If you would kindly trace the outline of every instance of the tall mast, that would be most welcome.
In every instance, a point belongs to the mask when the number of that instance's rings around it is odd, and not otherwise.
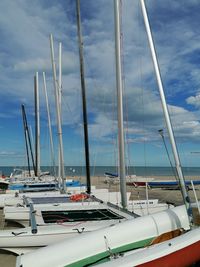
[[[54,87],[55,97],[56,109],[57,119],[58,135],[59,141],[60,159],[60,163],[61,177],[59,177],[62,181],[62,190],[60,190],[64,193],[66,190],[65,176],[64,165],[64,161],[63,146],[62,131],[60,109],[58,91],[58,86],[56,74],[56,67],[54,53],[53,41],[53,37],[51,33],[50,38],[51,57],[53,74]]]
[[[85,83],[84,68],[83,49],[83,45],[82,34],[81,25],[80,6],[80,0],[78,0],[76,1],[77,21],[78,37],[79,47],[80,67],[81,85],[82,93],[82,97],[83,117],[84,131],[85,151],[86,170],[87,186],[87,193],[90,194],[91,192],[90,170],[89,150],[88,130],[87,113],[86,96]]]
[[[58,95],[60,110],[60,114],[62,114],[62,103],[61,101],[62,97],[61,99],[62,93],[62,44],[60,41],[59,46],[59,53],[58,68],[59,72],[58,85]],[[59,152],[58,157],[58,163],[59,161],[58,168],[58,176],[62,175],[61,174],[60,161],[60,151],[57,152]]]
[[[47,110],[48,124],[50,139],[51,156],[52,160],[54,175],[56,175],[55,166],[55,162],[54,149],[52,133],[51,122],[49,106],[48,95],[47,93],[46,80],[45,72],[43,72],[43,83],[44,87],[43,85],[45,95],[46,105]]]
[[[193,222],[193,218],[191,205],[189,196],[185,186],[185,181],[182,170],[179,156],[176,143],[175,140],[171,122],[165,97],[160,71],[156,53],[154,44],[151,31],[147,13],[144,0],[140,0],[145,25],[147,33],[149,43],[153,61],[155,71],[159,90],[162,105],[166,123],[172,148],[173,153],[177,172],[179,178],[179,182],[184,203],[186,207],[187,212],[190,223],[191,226]]]
[[[122,204],[123,208],[127,208],[126,184],[125,165],[124,158],[125,160],[124,145],[124,137],[123,116],[123,95],[122,91],[123,87],[122,82],[122,73],[121,54],[121,50],[120,29],[120,1],[118,0],[114,0],[114,4],[115,26],[115,45],[116,67],[116,84],[117,88],[118,108],[118,134],[119,156],[119,167],[120,181],[120,185]]]
[[[61,108],[61,104],[62,88],[62,44],[60,41],[59,46],[59,77],[58,81],[59,91],[58,89],[59,101],[60,106]],[[61,109],[62,111],[62,108]]]
[[[34,83],[35,101],[35,156],[36,172],[36,176],[39,176],[40,174],[40,126],[39,109],[39,93],[38,76],[38,72],[36,72],[36,74],[34,78]]]

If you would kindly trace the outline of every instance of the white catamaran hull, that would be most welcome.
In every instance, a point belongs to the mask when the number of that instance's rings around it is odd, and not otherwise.
[[[34,266],[34,259],[37,258],[37,267],[47,267],[68,266],[72,267],[74,266],[79,267],[96,262],[107,257],[112,253],[121,252],[125,252],[135,248],[143,247],[149,244],[156,237],[164,233],[180,228],[189,229],[189,224],[185,206],[181,206],[172,209],[148,216],[140,217],[109,227],[86,234],[82,234],[77,237],[66,240],[57,244],[52,245],[18,257],[17,264],[16,266],[30,267]]]
[[[60,191],[56,191],[38,192],[31,192],[19,193],[19,191],[11,190],[7,191],[5,194],[1,194],[0,197],[0,208],[4,208],[6,206],[10,206],[23,205],[23,198],[26,197],[52,197],[57,196],[55,197],[61,196],[69,196],[72,194],[76,194],[87,191],[85,186],[76,186],[78,187],[74,187],[70,188],[69,192],[66,193],[66,195],[65,194],[61,194]],[[92,185],[91,189],[94,194],[96,190],[97,190],[94,185],[93,187]]]
[[[128,210],[139,216],[142,216],[155,213],[158,212],[163,211],[169,208],[171,208],[174,206],[163,203],[158,203],[158,200],[153,200],[145,201],[147,200],[141,200],[129,201],[128,204]],[[12,221],[17,223],[25,227],[29,226],[30,222],[30,209],[27,207],[5,207],[4,210],[4,216],[6,221]],[[71,208],[76,208],[84,206],[89,206],[94,205],[94,202],[83,203],[77,202],[79,203],[76,202],[72,203],[56,203],[52,204],[48,203],[44,204],[40,204],[34,205],[35,214],[37,222],[41,224],[42,223],[41,218],[42,218],[41,211],[54,210],[62,210],[66,208],[68,209]],[[115,204],[119,204],[120,203],[116,203],[115,192],[111,192],[112,195],[113,193],[113,198],[110,197],[111,203]]]
[[[109,262],[98,265],[104,267],[131,267],[135,266],[146,267],[153,267],[157,266],[168,267],[185,267],[190,266],[196,262],[200,261],[200,228],[197,228],[181,235],[181,236],[177,237],[161,243],[144,248],[138,251],[137,250],[132,252],[127,253],[128,255],[120,257],[116,260],[114,259]]]

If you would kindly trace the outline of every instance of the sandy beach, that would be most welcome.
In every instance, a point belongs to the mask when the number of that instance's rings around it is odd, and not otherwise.
[[[152,199],[159,199],[160,202],[167,202],[172,203],[175,205],[179,205],[183,203],[181,193],[179,190],[174,190],[154,189],[149,189],[148,192],[148,197]],[[96,186],[98,188],[108,188],[110,192],[111,191],[119,191],[119,184],[108,184],[104,183],[105,177],[99,176],[95,176],[97,177],[92,177],[92,184]],[[16,256],[10,253],[7,253],[1,250],[0,251],[0,267],[14,267],[15,265]],[[130,200],[139,199],[145,199],[146,197],[146,193],[145,188],[139,187],[136,188],[132,186],[127,186],[127,192],[131,192],[131,195]],[[2,227],[4,223],[3,216],[3,210],[0,210],[0,227]],[[200,186],[195,186],[197,197],[200,201]],[[158,177],[154,179],[164,180],[168,180],[173,178],[171,177],[161,176],[163,177]],[[194,194],[192,190],[190,190],[189,193],[192,202],[196,201],[195,200]],[[84,183],[85,181],[84,177],[74,177],[74,179],[78,179],[82,182]],[[200,179],[200,177],[192,177],[192,180],[195,180]],[[190,177],[185,177],[186,180],[191,179]],[[6,229],[6,225],[5,223],[5,227]]]

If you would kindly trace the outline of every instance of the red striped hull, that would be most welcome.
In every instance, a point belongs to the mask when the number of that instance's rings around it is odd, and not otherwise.
[[[137,265],[139,267],[188,267],[197,262],[200,261],[200,241],[199,241],[195,243],[179,250],[162,257],[143,264]]]

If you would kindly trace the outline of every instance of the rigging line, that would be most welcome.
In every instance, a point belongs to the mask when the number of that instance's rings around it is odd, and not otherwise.
[[[142,86],[141,91],[142,89],[141,95],[142,109],[142,113],[143,117],[141,121],[142,131],[142,135],[144,136],[143,141],[143,145],[144,161],[144,167],[145,165],[144,171],[145,169],[144,173],[144,176],[147,176],[147,163],[146,152],[147,154],[146,147],[146,136],[147,132],[146,134],[144,127],[145,123],[145,119],[144,104],[144,88],[142,84],[142,80],[143,74],[141,70],[141,88]],[[140,66],[142,65],[142,60],[140,61],[141,65]]]
[[[62,103],[64,103],[64,108],[65,106],[67,111],[68,110],[71,115],[70,119],[72,120],[72,127],[74,124],[76,128],[77,125],[77,130],[80,135],[81,139],[80,138],[81,144],[81,153],[79,153],[81,161],[84,157],[83,155],[84,151],[84,141],[83,124],[82,116],[81,105],[82,105],[81,100],[81,92],[77,87],[76,89],[76,97],[78,97],[77,106],[80,107],[80,119],[79,117],[80,122],[75,122],[73,114],[68,101],[67,102],[67,97],[65,98],[63,94],[64,89],[63,91],[62,89],[61,95],[63,100]],[[83,167],[81,169],[81,171],[82,177],[85,172],[83,171]],[[82,164],[83,162],[81,164],[82,166],[85,164],[86,163]],[[62,88],[63,90],[63,85]]]
[[[82,123],[75,122],[74,118],[72,117],[74,117],[71,109],[69,104],[67,103],[69,102],[64,99],[66,98],[62,98],[63,101],[61,102],[64,102],[64,105],[71,115],[70,118],[71,123],[72,121],[72,125],[76,125],[80,127],[81,124],[82,126]]]
[[[178,181],[178,177],[177,177],[178,175],[176,171],[177,170],[175,170],[170,157],[168,149],[166,144],[164,135],[163,130],[164,129],[162,129],[158,130],[158,131],[161,137],[164,144],[165,149],[167,154],[168,159],[173,173],[176,180]]]
[[[64,104],[65,104],[70,114],[73,115],[72,113],[72,111],[69,104],[68,103],[65,99],[63,95],[63,88],[62,86],[61,97],[62,95],[62,100],[64,100]],[[70,120],[72,120],[73,124],[75,125],[78,123],[75,123],[74,119],[73,121],[73,116],[72,117],[71,115]],[[56,83],[58,87],[59,89],[60,87],[57,80],[56,79]]]
[[[95,166],[96,168],[97,153],[98,155],[97,151],[97,147],[94,151],[93,149],[93,162],[92,167],[93,165],[93,171],[92,175],[94,176],[96,171]],[[106,100],[105,102],[106,97],[104,92],[102,104],[103,106],[103,110],[105,114],[105,110],[106,104],[105,106]],[[98,89],[100,89],[97,85],[95,79],[93,79],[93,84],[94,84],[93,88],[96,89],[97,92],[102,91]],[[98,132],[99,134],[97,135],[101,136],[101,135],[103,128],[104,127],[100,127],[99,131]],[[85,60],[85,64],[88,68],[88,70],[90,65],[87,64],[87,60]],[[92,74],[91,76],[90,74],[91,78],[93,78]],[[91,72],[90,73],[91,75]]]
[[[87,67],[88,73],[89,73],[91,78],[92,78],[93,86],[92,88],[98,93],[98,92],[102,92],[101,88],[97,85],[96,79],[94,79],[93,72],[91,70],[91,64],[88,64],[87,59],[87,57],[85,57],[85,66]],[[103,94],[103,100],[101,101],[102,105],[103,108],[101,110],[104,115],[107,116],[106,111],[106,98],[107,96],[105,91]],[[98,148],[92,151],[94,151],[93,170],[93,176],[95,173],[96,161],[98,157]],[[101,136],[103,132],[104,127],[100,127],[98,136]],[[117,99],[114,97],[116,96],[116,92],[113,93],[115,94],[111,94],[113,99]],[[113,122],[112,126],[114,131],[114,115],[113,117]],[[90,102],[90,106],[93,107],[94,107],[93,102]],[[108,109],[108,116],[110,119],[110,113]],[[116,155],[116,150],[114,151],[115,155]],[[115,66],[114,67],[114,62],[113,65],[113,70]],[[115,102],[114,100],[113,103]],[[114,114],[114,112],[112,113]],[[115,162],[117,162],[116,160]]]
[[[115,171],[113,172],[118,173],[118,161],[117,144],[117,138],[116,134],[117,135],[115,123],[115,106],[116,94],[112,94],[112,100],[113,98],[112,103],[113,103],[111,109],[111,115],[112,113],[111,119],[112,123],[110,128],[111,130],[111,141],[110,139],[111,144],[114,149],[113,148],[113,153],[111,150],[111,154],[115,155],[114,156],[112,160],[114,160],[113,164],[115,167]]]
[[[146,149],[146,135],[144,127],[145,123],[145,119],[144,104],[144,83],[143,85],[144,78],[143,67],[142,69],[143,63],[143,59],[140,52],[138,62],[139,69],[138,67],[139,77],[139,82],[141,89],[140,99],[141,103],[141,112],[142,117],[140,126],[141,128],[141,136],[143,136],[143,138],[141,138],[141,143],[143,143],[143,147],[144,165],[144,175],[146,178],[147,174],[147,166]],[[141,18],[139,1],[138,0],[137,13],[138,21],[142,22],[140,21],[142,20]],[[142,39],[141,36],[141,32],[140,30],[138,35],[139,35],[138,39],[140,44]],[[141,44],[140,47],[142,47]]]
[[[64,96],[62,94],[62,105],[64,102],[64,109],[66,106],[66,110],[68,110],[69,111],[71,115],[70,119],[72,120],[72,125],[75,125],[75,128],[77,125],[77,130],[80,135],[81,148],[78,154],[80,156],[79,161],[80,166],[82,166],[80,170],[80,176],[84,176],[85,172],[84,167],[83,167],[85,163],[83,163],[84,156],[83,155],[84,141],[83,124],[82,119],[80,119],[80,122],[75,122],[74,117],[71,110],[70,106]],[[77,106],[81,107],[80,101],[81,103],[81,97],[78,97],[78,102]],[[78,90],[77,88],[77,92],[80,96],[81,94]],[[63,89],[62,93],[64,91]],[[81,117],[81,114],[80,115]],[[70,174],[71,176],[71,173]]]
[[[128,175],[129,171],[129,164],[130,166],[129,158],[127,154],[127,149],[126,149],[128,146],[127,147],[128,133],[128,118],[127,101],[125,91],[125,80],[124,65],[125,67],[124,60],[124,44],[123,37],[122,24],[123,20],[122,18],[123,8],[122,1],[120,0],[120,10],[121,8],[120,17],[120,37],[121,49],[121,53],[122,71],[122,84],[123,98],[125,98],[125,102],[124,100],[125,105],[125,109],[126,119],[125,121],[126,125],[124,133],[125,139],[125,155],[125,164],[126,172]],[[128,165],[127,162],[127,157],[128,159]]]
[[[64,96],[63,97],[63,92],[64,90],[61,91],[62,100],[62,104],[63,108],[67,108],[66,109],[70,114],[71,115],[70,118],[72,126],[74,125],[75,128],[77,128],[77,130],[79,133],[81,137],[81,150],[82,150],[80,154],[79,152],[79,155],[83,154],[83,150],[84,144],[83,140],[84,140],[83,128],[83,124],[82,119],[80,122],[76,122],[74,119],[74,117],[72,111],[68,102]],[[82,173],[83,174],[84,173],[82,168],[81,174]],[[58,80],[57,83],[58,85]],[[63,85],[62,88],[63,90]],[[78,99],[80,99],[79,97]],[[80,104],[79,106],[81,106]],[[83,158],[82,156],[81,158]]]
[[[117,133],[115,121],[116,111],[116,98],[117,100],[116,92],[117,94],[116,90],[114,90],[114,94],[112,94],[112,119],[111,119],[113,123],[112,122],[111,129],[111,133],[114,133],[112,134],[111,135],[111,142],[114,148],[113,154],[114,156],[114,161],[115,171],[117,174],[119,170],[118,169],[118,148],[117,150],[118,144]],[[119,191],[119,188],[118,189]]]
[[[124,133],[125,139],[125,162],[126,174],[129,175],[130,175],[130,170],[129,170],[131,165],[130,154],[130,147],[128,143],[129,137],[129,126],[128,107],[128,103],[126,93],[126,80],[124,71],[125,67],[124,58],[124,46],[123,35],[122,26],[123,18],[122,14],[123,12],[123,8],[122,1],[120,0],[120,7],[121,11],[120,14],[120,18],[121,24],[120,22],[121,27],[120,32],[121,52],[122,72],[122,80],[123,96],[125,100],[124,102],[125,104],[125,123],[126,125]]]

